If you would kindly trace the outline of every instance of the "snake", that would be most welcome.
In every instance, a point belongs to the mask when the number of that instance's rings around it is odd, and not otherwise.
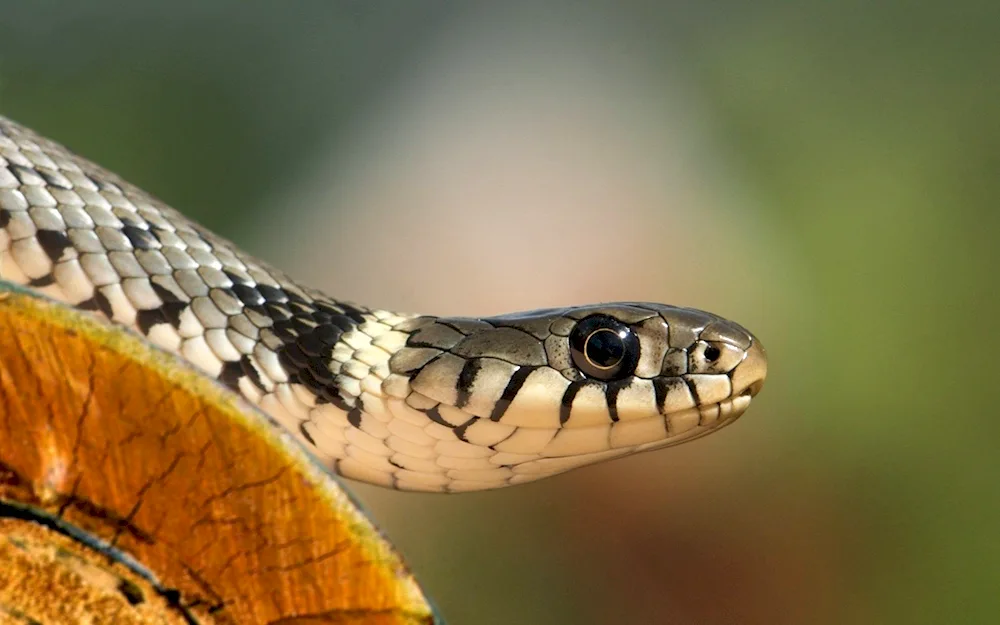
[[[340,300],[301,284],[111,172],[17,122],[0,116],[0,278],[93,314],[176,355],[246,399],[295,436],[318,461],[342,477],[400,490],[442,492],[481,490],[528,482],[594,463],[692,440],[733,422],[745,412],[767,377],[767,355],[759,340],[739,324],[699,309],[644,302],[599,303],[472,318],[401,313]]]

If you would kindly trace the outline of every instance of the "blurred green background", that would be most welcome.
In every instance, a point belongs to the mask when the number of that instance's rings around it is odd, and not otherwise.
[[[770,350],[770,380],[743,420],[709,439],[503,491],[455,496],[416,495],[352,486],[409,562],[450,623],[761,623],[996,623],[1000,615],[1000,412],[990,387],[996,383],[1000,201],[1000,7],[985,1],[622,3],[288,2],[19,2],[0,0],[0,112],[72,146],[256,253],[338,296],[405,310],[476,314],[607,299],[657,300],[712,309],[753,329]]]

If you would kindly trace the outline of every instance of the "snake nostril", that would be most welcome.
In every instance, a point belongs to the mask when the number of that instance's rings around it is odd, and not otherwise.
[[[763,386],[763,380],[758,380],[752,384],[742,391],[741,396],[747,396],[752,397],[759,393]]]

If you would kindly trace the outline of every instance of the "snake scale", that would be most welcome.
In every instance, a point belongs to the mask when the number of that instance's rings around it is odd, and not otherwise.
[[[110,172],[7,118],[0,117],[0,279],[23,285],[138,332],[156,345],[179,355],[245,397],[294,434],[323,464],[346,477],[398,489],[446,492],[494,488],[534,480],[602,460],[687,441],[716,430],[742,415],[766,377],[766,354],[758,339],[738,324],[699,310],[647,303],[617,303],[542,310],[484,318],[448,318],[392,312],[338,300],[296,282]]]

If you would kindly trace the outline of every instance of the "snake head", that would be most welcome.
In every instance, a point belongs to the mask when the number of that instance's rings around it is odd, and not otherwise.
[[[529,481],[602,460],[684,442],[721,428],[742,415],[766,378],[766,354],[758,339],[738,324],[699,310],[646,303],[623,303],[534,311],[479,319],[422,317],[405,321],[394,329],[407,333],[406,342],[389,361],[390,375],[384,383],[385,392],[437,425],[431,428],[453,458],[441,453],[434,460],[453,467],[447,489],[486,488]]]

